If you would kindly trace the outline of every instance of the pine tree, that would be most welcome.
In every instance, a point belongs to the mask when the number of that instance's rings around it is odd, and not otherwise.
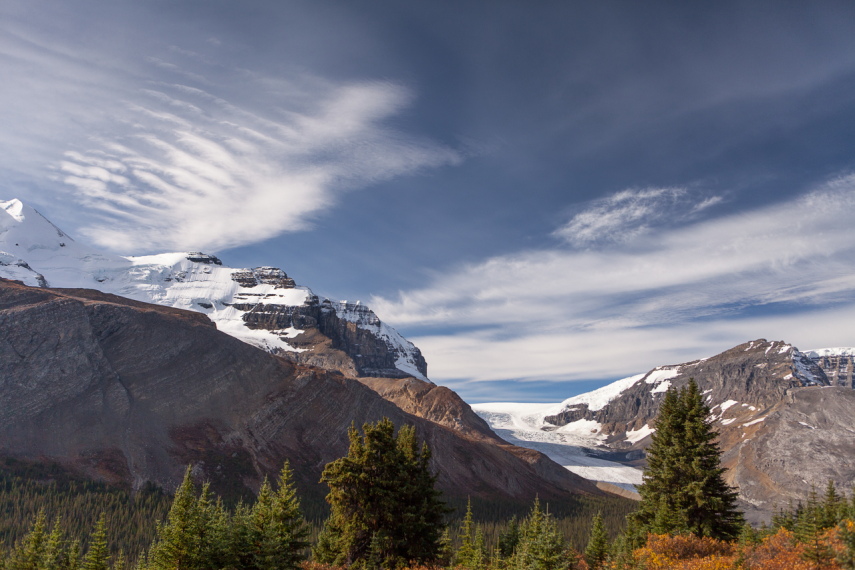
[[[520,540],[520,535],[519,524],[515,515],[508,522],[507,526],[505,531],[499,535],[498,546],[500,556],[505,559],[510,558],[513,554]]]
[[[64,548],[61,526],[61,520],[58,516],[54,522],[52,529],[47,541],[42,561],[42,567],[51,570],[58,570],[66,565],[65,561],[67,557],[67,553]]]
[[[709,408],[704,404],[696,383],[691,379],[688,386],[678,392],[671,387],[665,394],[656,423],[656,429],[647,452],[648,467],[645,471],[642,484],[638,489],[641,499],[638,510],[630,516],[627,535],[633,548],[640,546],[649,532],[675,534],[687,533],[724,540],[733,540],[738,537],[743,523],[743,517],[736,507],[737,493],[725,483],[723,476],[725,470],[720,467],[720,452],[709,418]]]
[[[182,482],[176,491],[172,506],[167,517],[167,521],[158,527],[157,538],[149,551],[148,561],[150,570],[194,570],[201,566],[199,556],[201,549],[200,516],[195,486],[192,480],[190,467],[188,467]]]
[[[116,557],[112,570],[126,570],[127,565],[124,553],[121,549]]]
[[[321,478],[330,488],[327,500],[331,507],[331,514],[319,538],[313,554],[318,561],[336,565],[365,566],[369,560],[383,567],[394,567],[407,562],[428,563],[435,561],[440,553],[445,507],[435,487],[436,478],[429,470],[430,453],[425,445],[418,449],[414,428],[407,426],[400,429],[396,438],[394,424],[386,418],[374,424],[367,423],[363,427],[364,437],[352,426],[349,432],[350,444],[348,455],[328,464]]]
[[[820,569],[826,567],[833,557],[833,552],[823,539],[823,521],[825,514],[825,510],[819,500],[816,489],[812,487],[806,504],[799,514],[796,524],[795,531],[796,538],[806,546],[802,557],[812,564],[815,568]]]
[[[109,570],[109,556],[106,527],[106,517],[102,514],[98,521],[90,538],[90,543],[82,565],[82,570]]]
[[[608,557],[609,551],[609,539],[601,513],[597,513],[593,520],[590,534],[588,542],[584,552],[584,558],[590,570],[598,570],[603,567]]]
[[[305,521],[300,511],[299,501],[292,480],[290,466],[286,463],[280,475],[277,492],[274,492],[265,478],[255,504],[249,514],[250,540],[254,547],[252,568],[263,570],[269,569],[290,570],[298,567],[301,559],[301,551],[309,545],[306,539],[309,531]]]
[[[470,500],[467,504],[467,510],[460,529],[461,544],[457,552],[455,559],[455,566],[464,568],[470,570],[484,570],[486,559],[486,555],[482,531],[473,521],[473,517]]]
[[[837,561],[840,566],[847,570],[855,570],[855,522],[846,518],[840,524],[838,531],[838,535],[844,547],[837,555]]]
[[[509,563],[509,567],[518,570],[561,570],[568,566],[567,548],[554,520],[548,513],[541,510],[539,499],[535,499],[531,512],[525,520],[520,524],[520,539],[514,554]]]
[[[821,524],[823,529],[827,529],[833,527],[842,520],[845,508],[845,504],[842,496],[838,493],[835,485],[833,481],[829,480],[827,484],[826,491],[822,503],[822,507]]]
[[[44,510],[40,510],[33,525],[32,529],[20,542],[13,550],[7,563],[6,567],[11,570],[39,570],[45,555],[48,539],[46,532],[46,519]]]

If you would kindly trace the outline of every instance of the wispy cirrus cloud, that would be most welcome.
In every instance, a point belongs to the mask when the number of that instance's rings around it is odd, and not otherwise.
[[[122,252],[193,248],[218,250],[257,242],[287,232],[305,229],[316,213],[334,204],[337,193],[437,165],[460,161],[457,151],[389,129],[383,123],[406,105],[412,95],[400,85],[378,81],[341,85],[326,85],[314,98],[314,103],[289,108],[285,100],[280,110],[261,115],[199,88],[180,84],[161,85],[141,90],[138,98],[127,102],[123,129],[106,137],[94,138],[85,150],[67,152],[57,167],[59,180],[75,189],[78,199],[90,209],[100,212],[103,220],[81,230],[94,242]]]
[[[425,288],[400,293],[396,298],[374,298],[371,304],[383,318],[412,332],[431,363],[431,377],[441,381],[527,379],[586,379],[615,377],[648,369],[654,365],[706,356],[750,338],[774,337],[809,346],[854,342],[846,320],[828,319],[823,327],[804,326],[811,319],[828,317],[830,305],[838,312],[855,313],[855,229],[841,213],[855,208],[855,174],[828,181],[794,200],[744,213],[692,220],[693,212],[708,199],[684,200],[681,191],[631,191],[641,204],[633,204],[625,192],[591,204],[588,210],[576,214],[574,220],[593,220],[600,214],[607,220],[588,234],[635,235],[633,240],[613,241],[599,250],[558,247],[496,257],[436,276]],[[660,224],[646,232],[638,232],[642,211],[661,198],[672,204],[679,200],[670,214],[685,220],[679,225]],[[618,212],[610,217],[609,203]],[[797,313],[788,320],[780,314]]]
[[[250,70],[244,57],[219,59],[243,48],[206,42],[205,54],[164,43],[169,34],[157,37],[125,30],[131,36],[116,42],[109,34],[78,37],[64,28],[51,29],[24,4],[18,4],[0,26],[0,62],[4,63],[4,88],[0,94],[0,145],[9,150],[0,157],[0,173],[14,172],[30,186],[41,186],[40,203],[48,191],[65,203],[82,205],[67,226],[61,214],[57,220],[94,243],[127,254],[180,249],[219,250],[251,244],[288,232],[306,230],[321,213],[334,206],[342,193],[425,169],[461,161],[458,150],[396,128],[392,122],[411,105],[415,95],[406,85],[389,81],[323,79],[297,67],[286,72],[266,58]],[[183,37],[188,46],[203,40]],[[43,173],[53,172],[52,182]]]
[[[700,196],[682,187],[627,189],[589,204],[552,234],[574,246],[581,247],[600,245],[608,243],[626,243],[642,235],[657,226],[669,223],[673,224],[684,222],[722,201],[722,196]]]

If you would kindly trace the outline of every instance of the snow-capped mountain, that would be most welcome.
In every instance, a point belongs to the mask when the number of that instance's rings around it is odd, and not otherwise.
[[[91,288],[136,300],[205,313],[220,330],[247,342],[296,361],[326,366],[353,376],[415,377],[427,381],[427,366],[419,350],[362,304],[318,298],[308,287],[298,286],[280,269],[274,267],[228,268],[215,256],[197,252],[168,253],[136,257],[126,257],[102,252],[78,243],[32,208],[14,199],[0,203],[0,277],[21,281],[30,287]]]
[[[851,389],[851,374],[855,350],[848,348],[821,349],[803,352],[786,343],[761,339],[738,346],[716,356],[678,365],[656,367],[648,373],[625,378],[592,392],[573,397],[556,404],[487,403],[472,406],[509,443],[540,450],[578,475],[626,487],[641,482],[642,453],[655,429],[655,419],[662,397],[669,387],[681,388],[694,377],[711,409],[711,418],[718,431],[729,482],[739,488],[744,504],[763,520],[776,505],[784,506],[787,500],[804,498],[812,483],[822,487],[829,478],[848,489],[855,474],[855,441],[852,437],[855,408],[855,390]]]

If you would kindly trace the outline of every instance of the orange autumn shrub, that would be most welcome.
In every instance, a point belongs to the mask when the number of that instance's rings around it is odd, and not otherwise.
[[[805,559],[806,545],[795,540],[793,533],[781,528],[778,532],[765,538],[760,544],[745,550],[743,554],[743,567],[747,570],[817,570],[817,565]],[[834,529],[830,529],[823,536],[823,541],[835,550],[842,548],[838,539],[835,546]],[[822,570],[840,570],[840,566],[833,559],[820,565]]]
[[[666,535],[649,535],[646,545],[634,552],[634,558],[644,568],[648,570],[729,570],[734,567],[737,559],[733,544],[706,537],[702,538],[691,535],[670,536]]]

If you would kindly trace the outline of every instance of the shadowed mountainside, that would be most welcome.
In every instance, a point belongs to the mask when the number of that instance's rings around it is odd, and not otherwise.
[[[219,332],[205,315],[131,300],[91,290],[55,290],[28,287],[12,281],[0,281],[0,453],[26,459],[54,459],[91,477],[140,487],[146,480],[174,489],[187,463],[219,493],[238,495],[255,490],[263,476],[276,473],[286,459],[292,463],[300,486],[315,489],[324,464],[347,453],[347,427],[388,417],[398,425],[412,424],[432,450],[440,487],[451,496],[495,497],[508,500],[559,497],[568,493],[602,494],[593,484],[570,473],[538,453],[503,444],[454,392],[418,380],[366,379],[364,384],[335,372],[289,362]]]

